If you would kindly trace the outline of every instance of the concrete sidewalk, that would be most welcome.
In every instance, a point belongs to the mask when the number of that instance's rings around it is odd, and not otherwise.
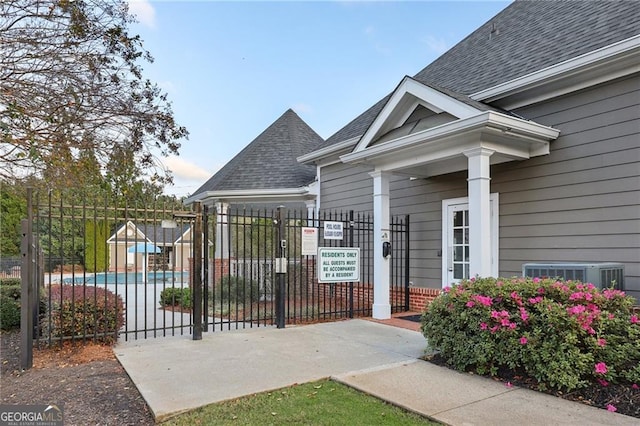
[[[116,355],[150,407],[157,421],[161,421],[173,415],[205,405],[251,394],[330,377],[395,404],[445,423],[455,425],[488,425],[513,424],[638,425],[637,419],[561,399],[525,389],[509,388],[493,380],[460,373],[419,360],[426,346],[425,338],[418,332],[363,320],[344,321],[286,328],[282,330],[267,328],[205,333],[201,341],[191,341],[189,336],[162,338],[120,343],[115,348]]]

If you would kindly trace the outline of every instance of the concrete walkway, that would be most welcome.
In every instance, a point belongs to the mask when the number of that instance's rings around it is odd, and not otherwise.
[[[285,329],[263,328],[205,333],[202,341],[193,341],[187,336],[162,338],[120,343],[115,348],[116,355],[147,402],[157,421],[204,405],[328,377],[444,423],[454,425],[510,425],[514,424],[565,425],[638,425],[637,419],[561,399],[525,389],[511,388],[493,380],[460,373],[419,360],[426,346],[424,337],[418,332],[364,320],[350,320],[340,322],[291,327]]]

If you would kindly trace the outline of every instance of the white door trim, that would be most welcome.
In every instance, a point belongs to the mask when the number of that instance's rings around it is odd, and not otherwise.
[[[453,244],[449,240],[451,234],[448,225],[448,211],[451,206],[469,203],[469,197],[462,197],[450,199],[442,200],[442,217],[441,221],[442,239],[442,264],[441,279],[443,288],[452,285],[448,278],[449,268],[449,258],[451,255],[449,248]],[[491,276],[498,277],[499,253],[499,193],[490,193],[490,199],[491,221]]]

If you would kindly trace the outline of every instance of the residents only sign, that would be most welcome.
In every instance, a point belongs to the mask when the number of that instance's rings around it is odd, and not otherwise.
[[[346,248],[320,247],[318,250],[318,258],[319,262],[318,273],[318,281],[324,283],[351,282],[360,282],[360,248]]]

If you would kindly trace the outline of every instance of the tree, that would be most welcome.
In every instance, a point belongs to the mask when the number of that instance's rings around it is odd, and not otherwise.
[[[142,75],[141,61],[152,62],[152,56],[143,48],[140,36],[128,34],[128,26],[135,20],[128,12],[126,1],[117,0],[3,0],[0,4],[0,147],[0,176],[7,178],[32,175],[52,175],[63,182],[78,181],[84,169],[96,159],[102,168],[111,160],[113,154],[125,151],[131,153],[139,167],[160,183],[171,182],[171,175],[154,161],[157,155],[177,154],[181,139],[188,136],[187,130],[175,122],[166,94]]]
[[[118,198],[121,202],[125,202],[132,206],[136,204],[141,206],[146,205],[148,206],[152,204],[154,199],[162,194],[163,185],[155,179],[144,180],[140,178],[141,171],[132,152],[117,146],[111,154],[111,158],[105,167],[106,172],[104,179],[113,196]]]
[[[5,256],[15,256],[20,255],[21,247],[21,234],[20,225],[21,219],[26,218],[26,202],[23,197],[16,193],[15,189],[0,180],[0,257]]]
[[[109,253],[106,242],[109,237],[109,226],[105,220],[100,220],[96,221],[90,220],[85,221],[85,237],[84,264],[85,270],[89,272],[102,272],[106,271],[109,261]]]

